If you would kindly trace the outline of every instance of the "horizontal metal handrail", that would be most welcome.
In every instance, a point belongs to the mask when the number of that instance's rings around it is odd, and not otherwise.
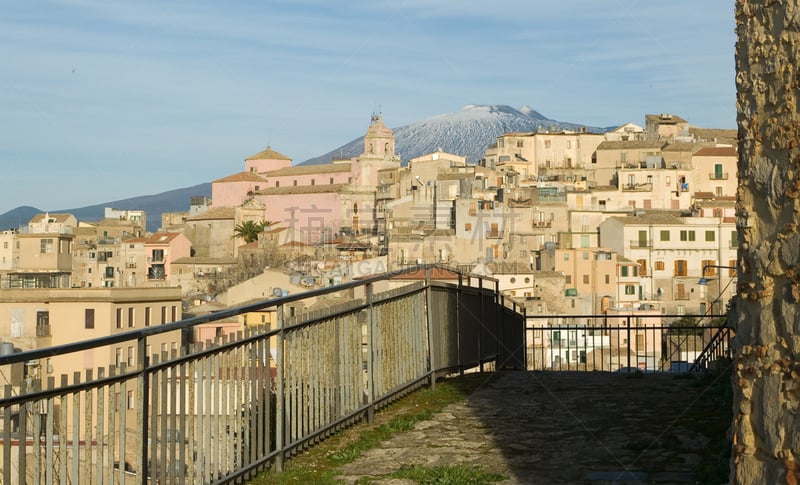
[[[191,482],[220,483],[245,477],[267,466],[280,467],[287,456],[362,418],[371,419],[376,409],[426,382],[433,386],[438,376],[471,368],[524,367],[524,320],[515,301],[500,296],[496,279],[454,272],[452,281],[431,281],[431,274],[439,265],[424,265],[327,288],[248,304],[167,324],[147,327],[89,340],[0,357],[0,364],[11,371],[21,363],[46,358],[63,359],[74,352],[88,351],[113,357],[114,345],[135,340],[135,346],[128,346],[127,365],[116,347],[117,365],[62,376],[58,385],[54,376],[41,380],[35,376],[7,385],[0,401],[0,481],[71,481],[83,483],[116,480],[123,473],[137,475],[136,482]],[[185,330],[267,308],[276,309],[270,326],[247,327],[234,335],[198,343],[181,340],[180,347],[166,351],[163,342],[186,336]],[[352,290],[355,296],[338,305],[286,316],[290,303]],[[375,286],[400,275],[422,270],[425,280],[383,285],[378,293]],[[162,352],[148,355],[150,342],[162,342]],[[39,440],[19,440],[28,436],[40,436]]]

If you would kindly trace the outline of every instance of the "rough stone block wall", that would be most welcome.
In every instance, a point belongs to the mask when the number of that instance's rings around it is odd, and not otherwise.
[[[738,306],[735,368],[733,373],[734,403],[733,453],[731,466],[732,484],[800,484],[800,231],[800,114],[797,107],[800,88],[800,0],[737,0],[735,12],[738,38],[736,49],[736,75],[739,140],[739,180],[737,210],[737,223],[740,236]]]

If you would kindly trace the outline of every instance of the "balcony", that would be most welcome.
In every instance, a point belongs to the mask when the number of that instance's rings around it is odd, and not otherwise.
[[[715,173],[710,173],[709,175],[709,179],[712,180],[728,180],[729,176],[728,172],[719,172]]]
[[[127,262],[125,267],[128,269],[135,269],[137,265],[136,264],[135,262],[131,263],[130,261],[128,264]]]
[[[49,324],[37,324],[36,329],[36,336],[39,337],[50,337],[51,335],[51,329]]]
[[[533,221],[532,226],[534,228],[551,228],[552,226],[552,222],[553,221],[550,220],[546,221]]]
[[[652,240],[630,240],[630,242],[629,247],[633,249],[638,248],[646,249],[648,248],[652,248]]]
[[[653,189],[653,183],[642,183],[630,184],[630,183],[623,186],[622,189],[623,192],[651,192]]]

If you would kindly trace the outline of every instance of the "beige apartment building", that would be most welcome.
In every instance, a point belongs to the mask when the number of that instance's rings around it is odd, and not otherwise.
[[[181,318],[181,296],[179,288],[46,288],[42,289],[0,289],[0,340],[17,351],[30,350],[97,338],[131,330],[174,322]],[[135,365],[136,344],[135,340],[128,343],[102,349],[89,350],[63,356],[54,357],[43,362],[29,363],[49,375],[69,374],[120,364]],[[153,337],[148,342],[150,354],[179,348],[181,342],[180,333],[176,332]],[[19,382],[6,382],[17,387]]]
[[[637,262],[642,283],[642,301],[659,302],[668,313],[682,314],[687,313],[704,314],[713,309],[716,314],[736,291],[736,270],[727,266],[736,267],[737,233],[735,224],[731,219],[715,217],[680,217],[668,212],[653,212],[634,216],[611,218],[600,224],[600,242],[629,260]],[[706,278],[708,285],[700,284],[700,277]]]
[[[703,147],[692,155],[692,178],[694,182],[693,191],[713,193],[715,197],[735,197],[738,183],[737,170],[738,155],[736,149],[730,145],[720,147]]]
[[[583,132],[558,131],[557,132],[519,133],[507,133],[497,138],[497,142],[486,149],[485,157],[487,166],[499,168],[509,167],[519,174],[521,180],[537,180],[541,174],[552,175],[556,173],[563,175],[574,174],[579,177],[585,176],[585,171],[595,168],[595,150],[605,138],[603,134]]]

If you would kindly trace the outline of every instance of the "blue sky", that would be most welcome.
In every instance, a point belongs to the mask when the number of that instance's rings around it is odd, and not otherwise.
[[[735,128],[734,0],[652,2],[641,0],[563,0],[556,2],[510,0],[500,3],[462,0],[248,1],[164,1],[66,0],[6,3],[0,21],[0,162],[4,168],[0,214],[23,204],[46,210],[68,209],[204,183],[243,170],[243,159],[268,145],[298,162],[327,152],[365,133],[371,113],[380,109],[388,126],[396,127],[439,114],[457,111],[467,104],[529,105],[549,118],[603,127],[628,122],[643,124],[645,113],[674,113],[701,127]]]

